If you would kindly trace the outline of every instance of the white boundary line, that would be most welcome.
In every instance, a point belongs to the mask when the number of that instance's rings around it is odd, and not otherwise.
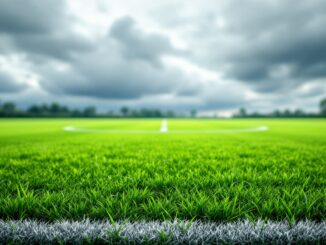
[[[216,129],[208,130],[171,130],[168,132],[179,133],[233,133],[250,132],[259,132],[268,131],[269,129],[269,127],[265,126],[258,126],[260,127],[252,128],[234,129],[230,129],[220,130]]]
[[[117,134],[124,133],[136,133],[134,134],[141,133],[152,133],[156,134],[161,132],[157,130],[119,130],[101,129],[90,129],[82,128],[71,126],[66,126],[62,129],[65,131],[70,132],[90,133],[113,133],[111,134],[119,133]]]
[[[233,244],[259,244],[263,243],[274,244],[315,243],[322,244],[326,241],[326,223],[322,222],[318,223],[313,221],[300,221],[294,224],[290,224],[285,221],[265,221],[259,220],[255,222],[245,220],[228,223],[203,222],[197,221],[192,222],[179,220],[162,222],[156,221],[117,222],[113,224],[108,221],[92,221],[86,219],[79,221],[63,220],[50,223],[42,222],[31,220],[22,220],[18,221],[10,220],[6,221],[0,220],[0,243],[45,244],[61,243],[78,244],[85,242],[91,243],[93,242],[111,244],[140,244],[144,243],[149,244],[218,244],[222,243]]]
[[[166,119],[163,119],[162,121],[160,130],[127,130],[95,129],[91,129],[81,128],[73,126],[66,126],[62,129],[65,131],[71,132],[90,133],[101,133],[122,134],[140,134],[149,133],[153,134],[158,133],[174,133],[178,134],[197,133],[209,134],[216,133],[231,133],[252,132],[261,132],[269,130],[269,127],[265,126],[261,126],[253,128],[233,129],[227,129],[221,130],[217,129],[207,130],[169,130],[168,128],[168,124]]]

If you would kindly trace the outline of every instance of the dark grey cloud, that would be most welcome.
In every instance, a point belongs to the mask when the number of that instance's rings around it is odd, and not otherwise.
[[[8,74],[5,72],[0,71],[0,93],[10,93],[19,92],[25,89],[27,86],[18,82],[9,74]]]
[[[147,95],[173,93],[178,94],[192,94],[199,90],[198,85],[192,82],[191,78],[187,77],[178,70],[162,65],[160,59],[164,53],[173,50],[168,38],[164,36],[156,34],[148,34],[136,26],[135,21],[129,17],[125,17],[115,21],[112,26],[109,37],[97,43],[97,49],[84,54],[80,54],[74,59],[70,61],[69,69],[62,71],[55,71],[48,67],[38,70],[44,76],[40,83],[44,88],[54,93],[58,93],[83,96],[87,96],[110,99],[133,99],[142,97]],[[118,49],[122,45],[124,49]]]
[[[188,34],[194,56],[190,58],[196,60],[210,69],[223,72],[227,78],[235,79],[247,83],[259,92],[272,92],[285,89],[291,90],[308,80],[326,77],[326,28],[326,16],[325,12],[326,2],[321,0],[309,1],[268,1],[248,0],[240,2],[231,0],[220,4],[220,2],[209,2],[205,10],[197,15],[198,22],[191,21],[191,15],[181,15],[179,19],[175,20],[181,31],[187,23],[192,22],[191,30]],[[282,73],[281,67],[288,67],[288,73]]]
[[[46,33],[50,30],[55,28],[63,23],[59,23],[65,20],[65,5],[63,0],[49,0],[45,1],[31,0],[26,1],[16,0],[0,0],[0,32],[21,34],[28,33]]]
[[[168,38],[158,34],[152,33],[146,33],[137,27],[135,21],[130,17],[125,17],[115,21],[112,26],[110,30],[109,35],[115,39],[122,46],[124,55],[128,58],[135,59],[140,59],[147,60],[153,63],[160,64],[159,58],[164,54],[176,52]]]
[[[51,58],[63,60],[69,60],[74,54],[78,54],[81,52],[86,52],[91,50],[93,44],[85,39],[75,34],[71,33],[50,33],[46,34],[27,34],[19,38],[16,36],[12,39],[17,48],[28,54],[30,59],[37,59],[44,58],[48,59]]]
[[[153,67],[150,63],[136,61],[130,62],[122,59],[118,56],[112,56],[112,53],[104,53],[98,54],[93,54],[90,56],[84,56],[87,62],[81,61],[74,64],[73,68],[66,71],[55,71],[46,69],[42,71],[43,77],[41,84],[44,88],[53,93],[86,96],[107,99],[132,99],[139,98],[146,95],[161,94],[177,91],[178,89],[182,91],[182,87],[187,81],[179,71],[170,69]],[[103,56],[110,55],[111,60],[103,60]]]
[[[86,51],[92,49],[93,43],[73,31],[74,18],[67,13],[65,1],[59,0],[37,1],[39,0],[24,1],[12,0],[14,1],[5,0],[0,2],[0,35],[7,40],[7,52],[9,48],[13,52],[18,52],[27,54],[29,58],[36,61],[42,58],[49,59],[53,58],[56,59],[68,60],[74,53]]]
[[[274,30],[270,27],[271,33],[268,38],[252,40],[252,43],[248,43],[243,52],[233,53],[230,58],[233,63],[233,67],[229,70],[229,75],[248,82],[262,82],[266,83],[273,82],[282,79],[286,80],[295,79],[298,84],[305,82],[306,79],[325,77],[326,73],[325,69],[326,65],[326,46],[323,44],[326,43],[326,31],[321,28],[317,32],[310,30],[309,23],[308,27],[302,26],[300,29],[298,26],[294,32],[286,23],[281,30]],[[286,66],[291,70],[282,77],[273,78],[273,71],[277,66],[282,67]],[[326,15],[323,23],[326,25]]]

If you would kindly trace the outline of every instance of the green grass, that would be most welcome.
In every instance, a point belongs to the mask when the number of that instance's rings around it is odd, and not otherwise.
[[[5,219],[33,218],[48,221],[58,219],[80,219],[87,217],[94,219],[135,220],[195,219],[217,221],[228,221],[243,218],[255,219],[291,220],[310,219],[318,221],[325,220],[326,208],[326,119],[289,120],[169,120],[169,129],[232,129],[249,128],[265,125],[270,127],[270,131],[251,133],[214,134],[114,134],[63,132],[62,127],[69,125],[93,129],[132,129],[151,130],[160,128],[161,120],[51,119],[2,119],[0,123],[0,218]]]

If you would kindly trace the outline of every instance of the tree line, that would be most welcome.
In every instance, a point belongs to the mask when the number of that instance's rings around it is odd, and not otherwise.
[[[157,109],[149,109],[145,108],[141,109],[134,109],[124,106],[118,111],[98,112],[95,106],[88,106],[82,109],[73,109],[55,102],[48,104],[33,105],[25,109],[18,108],[14,102],[0,102],[0,117],[108,117],[117,118],[121,117],[130,118],[158,118],[193,117],[193,118],[197,117],[197,110],[193,109],[188,113],[183,113],[172,111],[173,110],[164,111]],[[326,98],[320,102],[320,113],[314,113],[306,112],[300,109],[294,110],[292,111],[288,109],[282,111],[280,110],[276,110],[270,113],[260,113],[258,112],[248,113],[245,108],[240,108],[238,112],[232,116],[235,118],[274,118],[308,117],[326,117]]]
[[[262,113],[256,112],[248,113],[245,108],[240,108],[238,112],[232,117],[239,118],[291,118],[318,117],[326,117],[326,98],[320,101],[319,106],[320,111],[316,113],[306,112],[301,109],[292,110],[288,109],[283,110],[276,110],[272,112],[268,113]]]
[[[145,108],[141,109],[131,109],[125,106],[118,111],[98,112],[95,106],[88,106],[82,109],[72,109],[67,106],[54,102],[50,104],[33,105],[25,109],[18,108],[14,102],[0,102],[0,117],[108,117],[117,118],[121,117],[140,118],[163,118],[182,117],[186,117],[187,115],[175,112],[170,110],[164,111],[157,109],[149,109]]]

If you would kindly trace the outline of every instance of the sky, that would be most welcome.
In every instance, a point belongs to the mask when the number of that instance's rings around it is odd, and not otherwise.
[[[0,101],[15,101],[20,107],[27,107],[36,103],[49,103],[55,101],[77,108],[94,104],[100,111],[117,110],[122,106],[128,106],[132,108],[158,108],[164,110],[188,111],[195,108],[203,114],[229,115],[243,106],[250,111],[264,112],[288,108],[292,109],[301,108],[308,111],[317,111],[319,102],[326,94],[326,0],[218,0],[190,0],[186,1],[176,0],[111,0],[75,1],[53,0],[0,0]]]

